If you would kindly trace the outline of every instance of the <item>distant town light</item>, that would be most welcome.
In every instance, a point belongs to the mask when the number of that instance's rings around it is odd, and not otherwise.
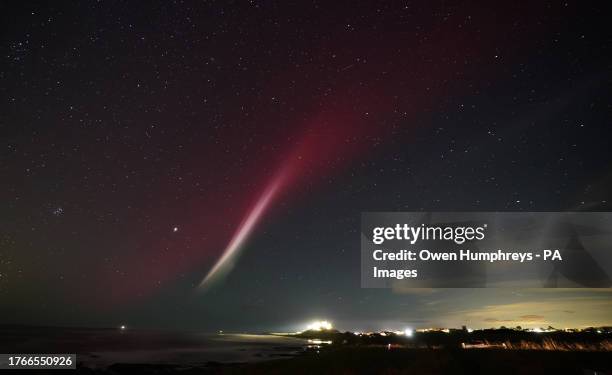
[[[413,329],[409,328],[406,328],[404,331],[404,335],[407,337],[412,337],[414,333]]]
[[[313,330],[317,331],[326,330],[331,330],[333,327],[331,323],[331,322],[324,320],[320,321],[315,321],[308,325],[307,330]]]

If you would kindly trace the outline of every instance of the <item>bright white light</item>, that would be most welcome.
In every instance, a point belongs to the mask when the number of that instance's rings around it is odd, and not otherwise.
[[[317,331],[326,330],[331,330],[333,327],[331,323],[328,321],[324,320],[322,321],[315,321],[308,325],[307,330],[313,330]]]
[[[173,227],[173,232],[176,232],[174,233],[178,232],[178,227],[174,226],[176,227]]]
[[[121,325],[120,328],[121,330],[125,330],[126,328],[126,326],[125,325]]]
[[[404,335],[407,337],[412,337],[414,332],[413,333],[413,329],[409,328],[406,328],[404,332]]]
[[[309,343],[317,345],[328,344],[328,345],[333,343],[332,341],[328,340],[310,339],[308,341]]]

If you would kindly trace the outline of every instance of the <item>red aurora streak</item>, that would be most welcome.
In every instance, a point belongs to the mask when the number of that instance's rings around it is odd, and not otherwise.
[[[202,192],[198,190],[192,201],[156,214],[155,228],[148,241],[124,244],[137,249],[117,255],[118,261],[138,277],[119,278],[112,266],[104,266],[98,292],[90,295],[106,295],[115,301],[124,301],[152,294],[169,283],[197,271],[212,278],[217,272],[221,273],[224,264],[231,265],[233,258],[279,200],[290,197],[306,184],[311,185],[360,158],[365,157],[377,146],[393,135],[403,134],[418,120],[425,118],[449,95],[466,95],[457,87],[477,87],[504,67],[492,64],[496,51],[497,36],[481,30],[454,27],[468,15],[456,14],[428,35],[405,33],[392,27],[376,35],[364,34],[330,40],[326,46],[313,46],[307,62],[284,68],[251,103],[249,119],[236,118],[236,122],[247,121],[255,128],[265,130],[265,140],[248,144],[248,136],[241,131],[227,130],[221,137],[221,141],[192,151],[190,169],[202,174],[207,181],[214,181]],[[181,224],[175,234],[164,217],[181,217]],[[284,105],[280,108],[270,104],[270,98],[281,97]],[[321,60],[335,59],[333,68],[323,68]],[[497,18],[496,29],[503,29],[504,18]],[[521,40],[519,35],[506,35],[510,39]],[[510,20],[514,17],[509,11],[505,19]],[[240,158],[240,167],[232,168]]]

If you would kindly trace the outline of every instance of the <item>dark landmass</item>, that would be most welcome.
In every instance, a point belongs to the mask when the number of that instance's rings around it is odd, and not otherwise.
[[[601,327],[578,330],[556,330],[550,326],[550,331],[536,332],[520,329],[500,328],[469,331],[465,329],[435,330],[424,332],[414,332],[410,337],[392,332],[379,332],[360,334],[349,332],[340,332],[336,330],[306,331],[291,336],[314,340],[331,341],[332,345],[352,345],[357,346],[390,345],[409,348],[432,349],[444,348],[448,349],[457,348],[467,349],[472,348],[490,348],[577,351],[612,351],[612,327]]]
[[[605,327],[571,331],[532,332],[518,329],[494,329],[471,331],[466,329],[432,330],[425,332],[414,332],[409,335],[393,332],[382,332],[358,334],[333,330],[310,331],[283,336],[235,334],[212,336],[186,332],[180,333],[132,330],[123,332],[116,329],[88,329],[6,326],[0,328],[0,349],[6,353],[77,353],[77,370],[65,371],[73,374],[96,374],[103,375],[126,374],[239,374],[244,373],[267,374],[348,374],[371,373],[398,374],[570,374],[592,375],[612,374],[612,329]],[[97,355],[106,356],[107,362],[101,365]],[[58,374],[64,371],[48,370],[36,372]],[[139,357],[144,351],[148,357]],[[218,356],[222,360],[209,360]]]
[[[236,373],[277,374],[285,373],[292,374],[348,374],[371,373],[398,374],[582,374],[601,374],[612,373],[612,355],[608,352],[565,352],[543,351],[491,350],[486,349],[470,350],[456,350],[410,349],[400,348],[391,350],[381,347],[340,347],[309,354],[289,360],[278,360],[217,369],[216,373],[232,374]]]
[[[152,365],[113,365],[106,370],[96,371],[82,368],[76,371],[80,374],[161,374],[166,373],[199,374],[357,374],[365,373],[404,374],[570,374],[591,375],[612,374],[612,352],[575,352],[483,349],[471,350],[457,350],[411,349],[401,348],[389,350],[383,347],[331,347],[318,352],[312,351],[294,358],[244,364],[229,364],[225,365],[212,363],[199,367]]]

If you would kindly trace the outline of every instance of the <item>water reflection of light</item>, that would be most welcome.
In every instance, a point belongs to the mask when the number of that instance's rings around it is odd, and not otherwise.
[[[329,345],[333,343],[333,342],[329,340],[325,341],[327,340],[311,339],[309,339],[308,342],[309,344],[320,345],[326,344]]]

